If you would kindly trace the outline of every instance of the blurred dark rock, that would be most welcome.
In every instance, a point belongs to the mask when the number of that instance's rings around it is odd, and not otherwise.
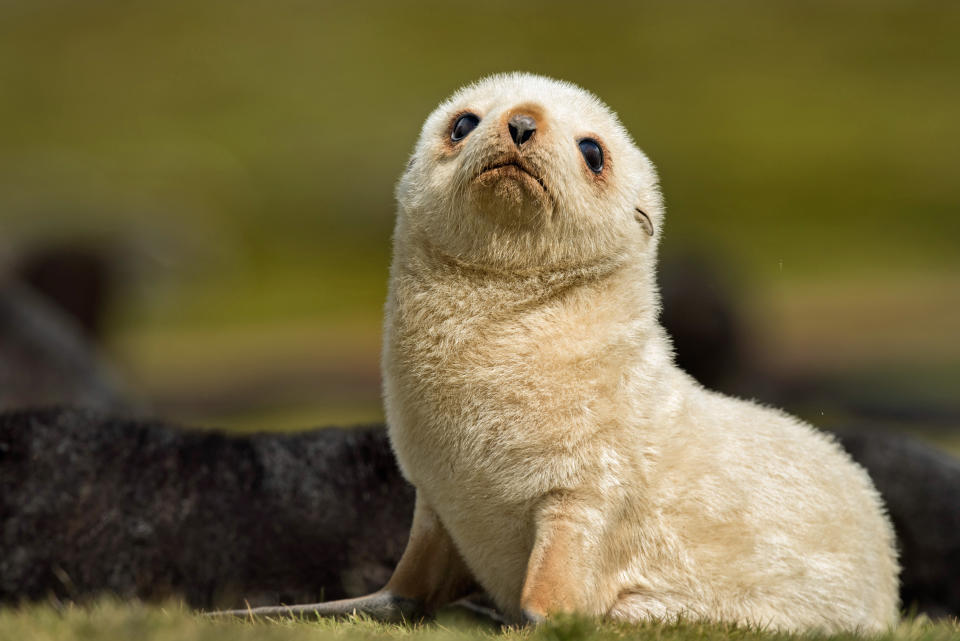
[[[95,348],[73,322],[45,299],[25,286],[9,280],[0,279],[0,411],[13,408],[54,404],[68,404],[117,410],[126,406],[127,400],[122,385]]]
[[[867,470],[884,499],[896,531],[900,553],[902,606],[908,610],[914,609],[932,616],[960,616],[960,461],[916,439],[897,434],[862,430],[838,433],[838,440],[857,462]]]
[[[659,281],[662,299],[660,321],[672,339],[677,364],[706,387],[725,391],[741,373],[745,352],[741,330],[742,323],[727,283],[709,262],[697,256],[687,255],[665,259],[659,271]]]
[[[72,320],[89,337],[96,340],[102,339],[106,313],[113,288],[110,258],[102,248],[53,244],[40,247],[22,257],[14,270],[15,275]]]
[[[49,598],[83,600],[108,591],[123,598],[155,599],[182,596],[192,607],[205,608],[313,601],[361,594],[383,587],[405,546],[413,505],[413,490],[401,477],[382,426],[350,429],[329,428],[302,433],[229,436],[219,432],[183,430],[159,423],[111,418],[89,411],[55,409],[0,413],[0,602],[11,603]]]

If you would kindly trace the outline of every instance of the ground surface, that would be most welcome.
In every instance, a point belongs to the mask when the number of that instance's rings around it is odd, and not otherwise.
[[[853,634],[825,637],[778,634],[732,627],[684,624],[631,626],[597,622],[584,619],[564,619],[533,629],[500,631],[478,623],[456,618],[441,619],[439,623],[415,626],[382,625],[368,621],[356,620],[344,622],[328,621],[217,621],[203,618],[174,606],[164,608],[104,602],[87,609],[70,608],[61,613],[47,606],[0,612],[0,640],[58,641],[91,639],[205,641],[217,639],[271,641],[324,640],[361,641],[377,639],[421,641],[477,641],[498,639],[504,641],[615,641],[623,639],[648,639],[652,641],[766,641],[813,638],[824,639],[854,639]],[[960,626],[955,622],[932,623],[922,620],[909,620],[881,638],[896,641],[934,641],[960,639]]]

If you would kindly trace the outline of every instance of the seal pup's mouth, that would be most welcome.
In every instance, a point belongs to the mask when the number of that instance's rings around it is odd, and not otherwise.
[[[549,194],[543,179],[538,175],[528,166],[519,159],[510,159],[508,160],[498,161],[484,166],[478,173],[476,177],[478,179],[484,178],[489,175],[495,175],[512,176],[526,180],[531,180],[535,182],[545,194]]]
[[[529,222],[542,221],[543,217],[552,218],[555,207],[553,196],[539,171],[526,160],[518,155],[510,154],[502,154],[484,164],[474,177],[474,183],[487,198],[492,198],[482,208],[486,213],[514,224],[521,219]]]

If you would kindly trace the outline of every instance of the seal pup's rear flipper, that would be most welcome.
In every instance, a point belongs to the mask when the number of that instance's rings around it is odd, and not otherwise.
[[[382,590],[362,597],[312,604],[288,606],[274,606],[215,612],[211,616],[238,616],[245,617],[266,616],[293,617],[304,616],[339,617],[362,614],[383,622],[401,622],[421,619],[432,614],[439,608],[468,595],[476,590],[476,581],[464,563],[445,528],[434,511],[418,492],[410,536],[406,549],[391,578]]]
[[[213,612],[208,616],[304,618],[312,616],[321,617],[345,617],[355,615],[365,615],[379,621],[397,623],[420,620],[426,616],[425,602],[395,595],[386,589],[361,597],[318,603],[287,606],[271,606]]]

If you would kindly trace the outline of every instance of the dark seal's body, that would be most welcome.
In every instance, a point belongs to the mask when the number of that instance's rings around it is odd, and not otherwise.
[[[0,413],[0,602],[12,603],[49,598],[82,600],[104,592],[146,599],[182,597],[193,607],[232,606],[348,596],[365,592],[385,581],[403,550],[413,506],[413,492],[399,474],[382,427],[344,429],[330,428],[302,433],[231,436],[218,432],[179,429],[160,423],[109,418],[79,409]]]

